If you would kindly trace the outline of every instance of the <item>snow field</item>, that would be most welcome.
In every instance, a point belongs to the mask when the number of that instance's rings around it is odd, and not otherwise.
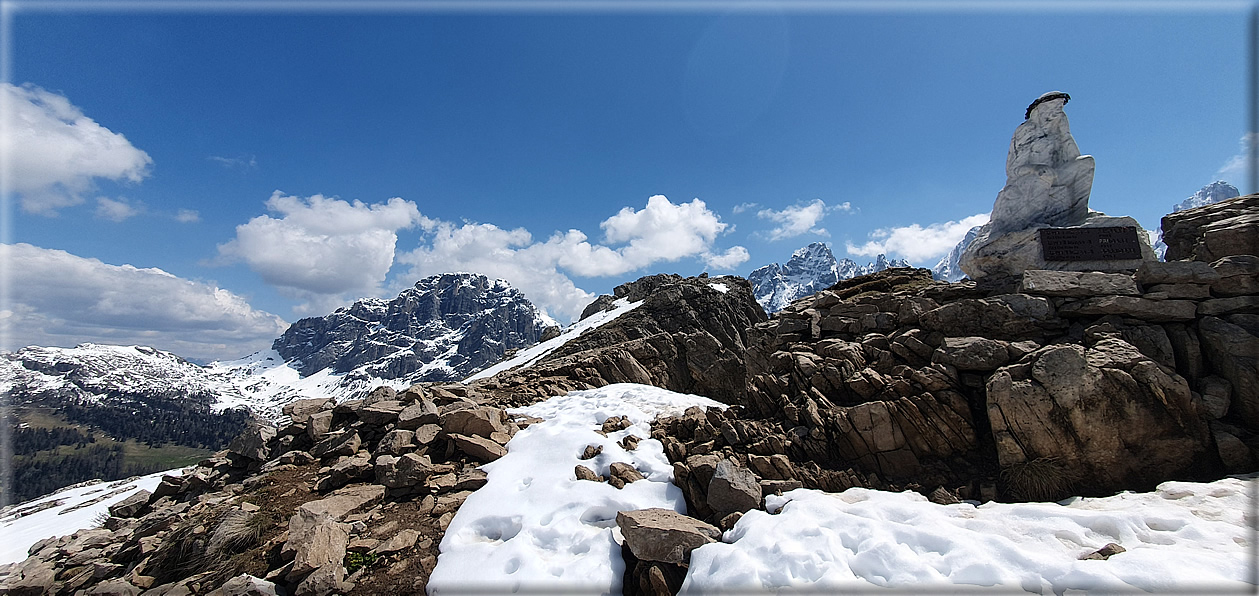
[[[28,556],[27,550],[38,541],[49,537],[70,535],[79,530],[94,527],[99,516],[108,513],[108,507],[123,500],[140,490],[155,490],[163,475],[180,475],[184,470],[176,469],[114,482],[102,482],[62,490],[19,505],[5,512],[0,518],[0,534],[4,539],[0,541],[0,565],[25,560]],[[52,502],[59,504],[25,515],[21,514]],[[86,504],[98,498],[98,502]]]
[[[624,567],[615,518],[618,511],[658,507],[686,511],[682,491],[672,484],[672,468],[659,442],[650,439],[649,422],[663,414],[679,414],[692,405],[725,407],[711,400],[642,385],[618,384],[593,390],[572,392],[531,406],[508,411],[545,419],[517,433],[508,444],[508,455],[482,467],[487,473],[487,484],[470,495],[454,517],[442,541],[437,565],[428,582],[428,594],[562,590],[566,592],[620,593]],[[631,464],[647,478],[618,489],[604,483],[576,480],[573,467],[582,464],[607,477],[610,465],[618,461]],[[608,417],[625,415],[633,424],[629,428],[603,436],[596,432]],[[635,451],[624,451],[616,442],[630,434],[643,438]],[[588,445],[602,445],[603,453],[590,460],[578,459]]]
[[[682,593],[699,594],[800,589],[832,591],[869,590],[882,587],[971,592],[981,588],[1042,593],[1145,591],[1189,593],[1254,590],[1253,499],[1256,479],[1228,478],[1210,483],[1166,482],[1153,493],[1126,493],[1104,498],[1072,498],[1060,503],[1000,503],[939,505],[914,492],[892,493],[856,488],[835,495],[803,488],[767,498],[768,511],[750,511],[719,542],[695,549]],[[1079,560],[1112,541],[1128,550],[1105,560]]]

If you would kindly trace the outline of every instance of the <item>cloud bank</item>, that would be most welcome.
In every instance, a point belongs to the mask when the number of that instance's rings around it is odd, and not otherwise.
[[[10,343],[6,348],[13,349],[28,345],[71,346],[86,342],[148,345],[198,359],[232,359],[269,346],[272,340],[283,332],[288,325],[278,316],[252,308],[244,298],[212,284],[179,278],[160,269],[110,265],[94,259],[80,257],[61,250],[47,249],[25,244],[0,245],[0,256],[8,268],[8,303],[0,315]]]
[[[1248,133],[1239,139],[1239,148],[1238,153],[1232,156],[1217,172],[1215,177],[1229,182],[1240,187],[1248,179],[1250,162],[1250,148],[1252,143],[1259,140],[1259,136],[1254,133]],[[1255,188],[1250,190],[1255,193]]]
[[[393,197],[384,203],[370,204],[315,195],[308,198],[289,196],[277,190],[265,203],[272,215],[262,215],[236,227],[236,238],[218,246],[220,262],[243,262],[267,283],[295,298],[307,300],[306,310],[320,314],[319,309],[350,299],[378,294],[394,259],[398,231],[418,225],[430,227],[436,223],[423,217],[414,203]]]
[[[713,246],[717,238],[728,226],[698,198],[687,203],[673,204],[663,195],[649,197],[645,207],[639,211],[627,206],[599,224],[604,233],[603,244],[592,244],[585,233],[575,229],[555,233],[544,241],[535,241],[530,232],[522,228],[507,230],[491,224],[438,222],[419,248],[399,255],[398,261],[411,267],[402,277],[409,280],[454,270],[470,271],[504,279],[522,291],[533,302],[559,318],[574,319],[595,296],[577,287],[569,276],[590,277],[620,276],[660,262],[673,262],[686,258],[698,258],[712,269],[730,269],[748,260],[747,251],[740,245],[716,254]]]
[[[132,145],[123,135],[104,127],[85,115],[65,97],[30,84],[19,86],[0,82],[0,128],[0,153],[5,161],[3,170],[7,190],[17,194],[23,211],[49,216],[56,215],[59,209],[83,203],[83,195],[93,189],[97,179],[137,182],[148,176],[152,161],[148,154]]]
[[[881,228],[870,233],[868,241],[858,247],[850,242],[845,245],[849,255],[872,256],[883,254],[893,257],[904,258],[915,263],[933,263],[947,253],[962,239],[970,228],[988,222],[989,214],[983,213],[970,216],[958,221],[931,224],[925,227],[915,223],[908,226],[892,228]]]

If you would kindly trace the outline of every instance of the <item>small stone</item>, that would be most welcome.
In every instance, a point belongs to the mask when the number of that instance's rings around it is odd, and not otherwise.
[[[577,480],[585,480],[589,481],[602,482],[603,478],[595,473],[593,470],[582,465],[576,465],[574,471]]]
[[[602,453],[603,447],[602,445],[595,445],[587,445],[579,459],[586,460],[592,459]]]
[[[1082,560],[1106,560],[1110,557],[1120,553],[1126,552],[1126,549],[1120,545],[1115,543],[1109,543],[1100,549],[1094,552],[1081,557]]]

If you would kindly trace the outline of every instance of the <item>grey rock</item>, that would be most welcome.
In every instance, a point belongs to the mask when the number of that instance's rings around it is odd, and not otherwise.
[[[1019,291],[1026,294],[1067,297],[1084,297],[1102,295],[1127,295],[1132,296],[1140,295],[1132,275],[1094,272],[1039,270],[1024,270]]]
[[[1259,194],[1251,194],[1192,209],[1181,211],[1164,216],[1162,220],[1163,240],[1168,247],[1164,258],[1168,261],[1192,260],[1212,263],[1226,256],[1259,254]]]
[[[412,529],[404,529],[372,550],[372,552],[382,555],[394,553],[412,548],[416,543],[420,536],[419,531]]]
[[[328,398],[311,398],[309,399],[299,399],[284,405],[282,408],[282,413],[290,418],[293,423],[307,423],[311,415],[325,409],[330,409],[334,402]]]
[[[448,436],[455,444],[457,449],[483,462],[492,462],[507,454],[507,450],[501,445],[484,437],[453,434]]]
[[[1196,261],[1171,261],[1163,262],[1154,261],[1145,263],[1137,270],[1135,277],[1138,282],[1145,286],[1160,284],[1211,284],[1218,280],[1220,276],[1218,272],[1207,263]]]
[[[395,429],[385,434],[380,440],[374,453],[377,455],[398,455],[407,451],[414,447],[414,442],[415,434],[412,430]]]
[[[1058,310],[1059,314],[1065,317],[1084,316],[1123,315],[1147,321],[1162,322],[1191,321],[1196,317],[1197,306],[1194,302],[1185,300],[1152,300],[1145,298],[1126,296],[1101,296],[1063,305]]]
[[[375,466],[376,483],[392,489],[422,485],[434,472],[434,468],[428,456],[420,456],[413,453],[408,453],[398,457],[383,455],[378,457]]]
[[[306,575],[321,568],[340,569],[340,574],[333,574],[338,584],[344,575],[343,561],[348,543],[349,526],[335,521],[333,517],[327,513],[315,513],[300,508],[289,521],[289,535],[286,547],[296,553],[292,566],[285,579],[290,582],[303,580]]]
[[[707,489],[707,504],[720,516],[735,512],[745,512],[759,507],[761,500],[761,489],[755,474],[724,458],[717,465]]]
[[[942,345],[933,354],[932,361],[952,366],[960,370],[987,371],[995,369],[1006,364],[1009,359],[1008,343],[1003,341],[987,339],[982,337],[961,337],[959,338],[945,338]]]
[[[475,407],[449,412],[441,417],[441,427],[448,434],[456,434],[468,436],[489,437],[496,432],[509,434],[509,421],[505,411],[499,408],[489,407]]]
[[[434,402],[425,398],[407,406],[398,415],[398,428],[413,430],[425,425],[436,424],[440,421],[438,409]]]
[[[1216,317],[1207,316],[1199,321],[1198,330],[1206,359],[1218,375],[1227,380],[1232,386],[1230,411],[1249,429],[1259,429],[1259,361],[1254,356],[1259,353],[1259,338],[1242,327]]]
[[[209,592],[206,596],[277,596],[277,590],[274,583],[246,574],[241,574],[229,580],[218,588]]]
[[[618,512],[616,520],[625,539],[625,543],[639,560],[656,561],[678,565],[688,564],[690,552],[699,546],[718,541],[722,532],[716,527],[668,509],[645,509]]]
[[[269,444],[276,436],[276,429],[270,426],[260,425],[254,425],[232,440],[228,448],[229,452],[257,461],[265,461],[269,459],[270,448]]]
[[[1226,297],[1253,294],[1259,294],[1259,256],[1248,254],[1244,255],[1230,255],[1215,261],[1211,265],[1221,277],[1211,285],[1211,290],[1217,295]]]
[[[310,439],[317,442],[323,440],[328,432],[330,431],[333,412],[329,410],[322,410],[313,413],[308,417],[307,422],[306,433]]]
[[[108,507],[109,515],[120,518],[131,518],[136,516],[148,503],[152,493],[147,490],[140,490],[125,499]]]
[[[383,487],[369,484],[343,487],[321,499],[307,502],[301,505],[300,509],[305,511],[314,516],[326,514],[335,521],[340,521],[349,513],[358,509],[378,503],[382,500],[386,492]]]
[[[358,416],[360,420],[367,424],[375,426],[383,426],[387,424],[395,422],[398,418],[399,414],[404,408],[401,402],[393,400],[383,400],[363,406],[358,412]]]
[[[310,452],[315,458],[322,459],[335,456],[350,456],[356,454],[362,444],[358,432],[349,431],[327,436],[313,447]]]

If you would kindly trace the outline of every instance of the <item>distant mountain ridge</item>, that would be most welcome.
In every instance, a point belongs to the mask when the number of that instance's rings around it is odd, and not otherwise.
[[[911,267],[909,263],[902,259],[888,260],[884,254],[877,255],[874,261],[862,266],[849,259],[836,260],[829,247],[820,242],[815,242],[795,251],[786,264],[771,263],[755,270],[747,277],[753,286],[753,293],[756,300],[767,313],[778,312],[797,299],[830,287],[839,281],[884,270],[891,267]]]

